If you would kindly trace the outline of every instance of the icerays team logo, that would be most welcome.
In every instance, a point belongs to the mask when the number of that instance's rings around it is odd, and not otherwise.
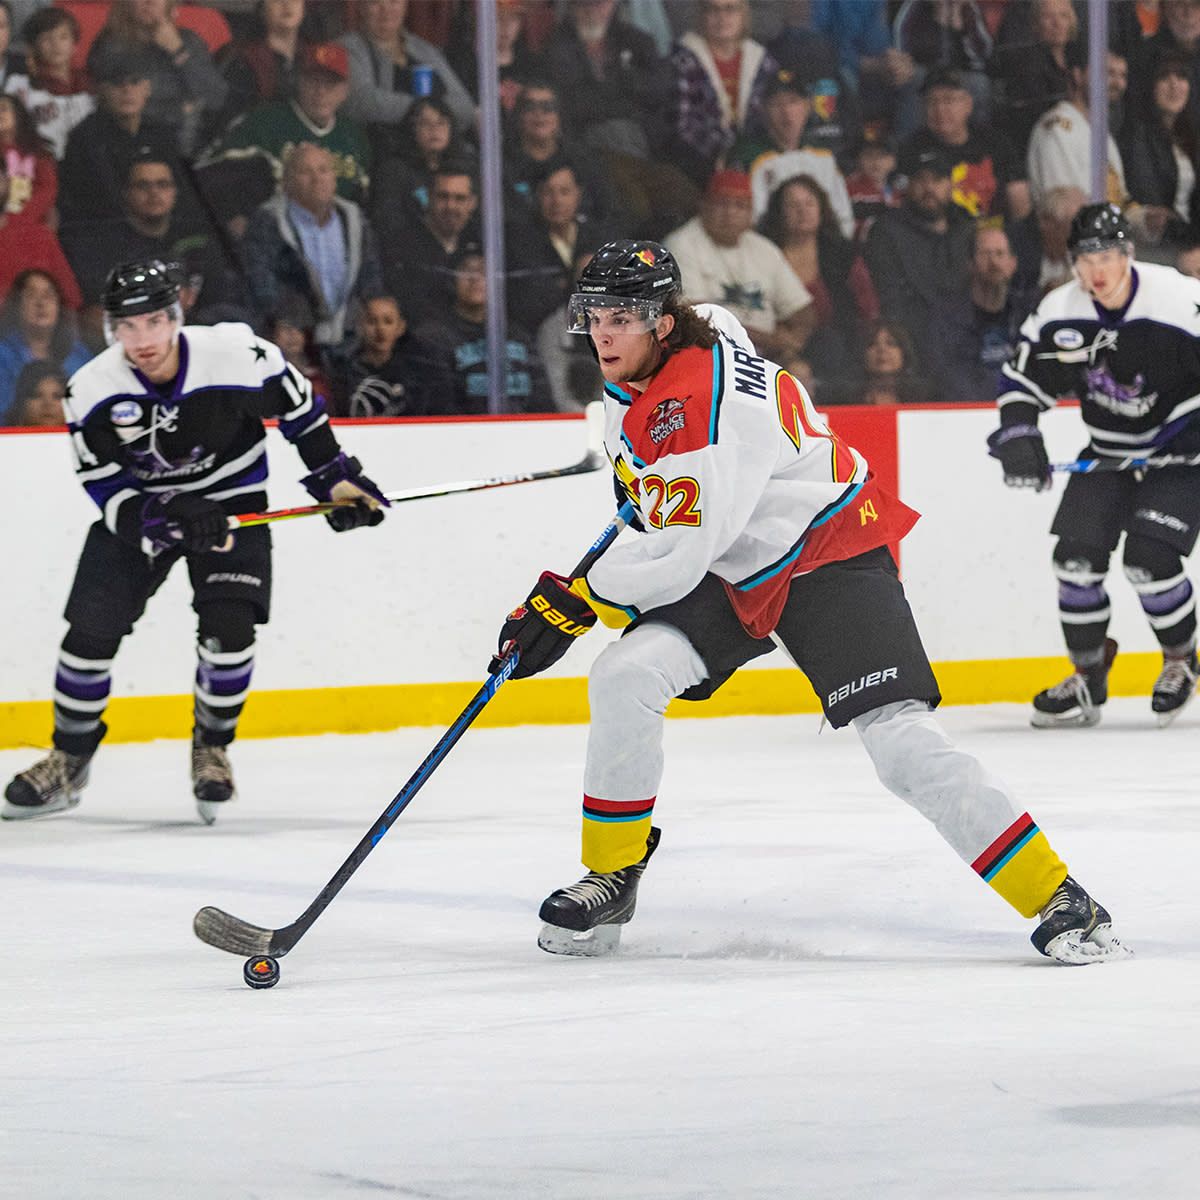
[[[1107,365],[1103,363],[1099,366],[1086,368],[1085,373],[1089,399],[1100,407],[1126,418],[1140,418],[1148,413],[1158,398],[1158,392],[1142,393],[1146,380],[1143,372],[1138,372],[1130,383],[1124,385],[1114,378]]]
[[[673,434],[684,430],[686,422],[685,404],[692,398],[688,396],[682,399],[672,398],[663,401],[656,405],[649,418],[648,435],[655,446],[660,445]]]

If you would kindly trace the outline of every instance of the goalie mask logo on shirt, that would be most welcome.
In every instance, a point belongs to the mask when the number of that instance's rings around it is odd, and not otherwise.
[[[648,436],[655,445],[659,445],[672,435],[683,430],[686,422],[685,403],[692,398],[688,396],[681,399],[672,398],[663,401],[656,405],[649,418]]]

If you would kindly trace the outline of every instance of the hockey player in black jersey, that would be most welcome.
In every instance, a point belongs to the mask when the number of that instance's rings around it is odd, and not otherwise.
[[[103,719],[117,649],[177,561],[186,561],[198,626],[191,764],[194,794],[201,817],[209,824],[235,791],[226,748],[233,739],[252,674],[256,625],[268,620],[271,576],[270,532],[264,525],[229,532],[228,515],[266,508],[267,467],[264,420],[274,417],[310,472],[302,482],[316,500],[345,502],[326,517],[336,531],[380,523],[386,500],[355,459],[342,453],[319,398],[276,348],[242,323],[183,328],[178,269],[155,259],[119,266],[109,275],[102,297],[109,348],[71,377],[64,404],[80,481],[102,514],[88,532],[64,614],[70,626],[61,646],[55,683],[53,750],[7,785],[2,816],[12,821],[74,808],[105,730]]]
[[[1129,224],[1115,206],[1095,203],[1079,210],[1067,240],[1077,278],[1049,293],[1022,327],[1020,343],[1012,361],[1003,368],[1005,387],[999,399],[1001,427],[989,437],[990,453],[1002,462],[1005,484],[1042,490],[1051,486],[1048,458],[1037,424],[1038,415],[1062,396],[1078,396],[1089,439],[1081,458],[1119,458],[1200,453],[1200,283],[1166,266],[1135,264]],[[1074,673],[1034,697],[1032,723],[1038,727],[1097,724],[1117,644],[1106,637],[1110,608],[1105,582],[1112,553],[1124,533],[1123,567],[1163,652],[1163,668],[1153,688],[1152,707],[1160,725],[1170,724],[1194,695],[1200,669],[1196,654],[1195,596],[1184,566],[1200,531],[1200,468],[1179,466],[1140,471],[1108,471],[1071,475],[1050,530],[1058,539],[1053,555],[1061,623]]]

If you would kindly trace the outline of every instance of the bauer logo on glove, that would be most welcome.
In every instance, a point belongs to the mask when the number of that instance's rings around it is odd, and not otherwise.
[[[491,661],[489,669],[493,674],[503,666],[514,645],[520,655],[512,678],[526,678],[540,673],[558,661],[574,641],[588,631],[596,622],[596,615],[584,599],[571,591],[571,580],[550,572],[544,572],[526,600],[509,614],[500,632],[498,652]]]

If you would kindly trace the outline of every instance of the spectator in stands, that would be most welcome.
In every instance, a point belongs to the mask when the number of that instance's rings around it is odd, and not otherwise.
[[[339,387],[339,408],[352,417],[392,417],[422,415],[441,410],[442,398],[432,395],[426,376],[426,362],[421,348],[395,298],[388,295],[381,295],[367,300],[360,311],[357,328],[358,338],[348,357]]]
[[[150,74],[153,67],[144,51],[134,48],[121,55],[115,52],[104,56],[95,79],[100,106],[71,131],[59,172],[60,183],[59,210],[64,224],[84,220],[120,219],[124,211],[124,192],[130,163],[138,155],[153,154],[161,161],[177,162],[176,133],[171,127],[146,117],[145,110],[151,94]]]
[[[507,239],[507,256],[513,279],[508,290],[508,310],[515,321],[526,329],[536,331],[547,316],[565,303],[574,283],[576,262],[584,254],[590,255],[611,236],[611,231],[586,217],[581,210],[582,190],[570,162],[548,162],[535,188],[535,203],[532,219],[514,222]]]
[[[307,302],[293,295],[283,300],[280,308],[269,321],[268,336],[280,349],[286,361],[307,379],[315,395],[322,399],[331,413],[337,413],[334,402],[334,392],[320,361],[320,355],[314,343],[313,315]]]
[[[23,55],[11,49],[13,33],[13,17],[11,5],[8,0],[0,0],[0,91],[4,91],[10,76],[25,74],[26,67]]]
[[[27,47],[27,62],[25,74],[11,74],[5,85],[5,91],[18,97],[33,117],[38,133],[45,141],[56,159],[62,157],[69,132],[95,108],[95,101],[89,90],[86,76],[71,65],[79,37],[79,26],[74,15],[63,9],[51,7],[37,10],[27,19],[21,32]]]
[[[822,405],[880,405],[930,401],[935,398],[929,382],[921,372],[919,358],[908,330],[899,322],[884,319],[877,322],[869,329],[861,358],[848,373],[838,380],[819,388],[818,399]]]
[[[635,221],[653,234],[692,215],[698,202],[698,190],[678,168],[662,159],[667,144],[671,93],[671,72],[659,57],[652,37],[626,22],[617,11],[617,0],[572,0],[545,47],[547,70],[558,91],[566,124],[601,160],[601,165]]]
[[[880,316],[878,298],[865,265],[856,247],[846,238],[824,190],[818,181],[805,174],[788,179],[774,192],[759,230],[779,248],[793,271],[812,297],[816,326],[803,351],[817,378],[828,378],[842,371],[845,361],[857,355],[865,327]]]
[[[545,173],[545,164],[552,160],[569,162],[583,190],[581,210],[594,220],[606,219],[613,214],[614,200],[602,172],[596,168],[587,152],[564,133],[558,95],[553,85],[541,78],[532,78],[526,83],[516,103],[510,125],[511,133],[505,150],[504,177],[506,185],[526,203],[532,205],[535,183]]]
[[[762,132],[742,138],[732,151],[731,160],[750,174],[755,220],[762,219],[772,194],[786,179],[802,173],[818,180],[828,197],[845,235],[850,236],[853,230],[853,212],[845,181],[831,152],[825,148],[805,146],[805,133],[812,108],[807,87],[794,72],[780,68],[770,77],[764,91]]]
[[[854,239],[860,242],[864,240],[874,220],[886,209],[898,207],[902,202],[902,191],[892,181],[898,163],[894,141],[886,136],[862,141],[855,156],[855,169],[845,180],[853,210],[855,225]]]
[[[1121,3],[1109,6],[1109,46],[1132,66],[1139,62],[1144,43],[1155,36],[1162,26],[1162,6],[1158,0],[1136,0],[1130,3]]]
[[[814,27],[812,0],[791,0],[787,5],[786,24],[768,46],[769,51],[783,69],[790,71],[805,85],[812,102],[812,110],[806,130],[808,144],[829,150],[840,159],[861,137],[861,126],[854,86],[841,67],[837,47],[829,38]]]
[[[1136,115],[1126,126],[1120,141],[1126,182],[1131,198],[1139,203],[1168,211],[1164,239],[1177,244],[1189,237],[1196,191],[1197,133],[1187,109],[1191,88],[1187,59],[1176,52],[1168,51],[1152,61],[1144,77],[1138,81],[1140,94]]]
[[[978,125],[971,120],[974,100],[961,73],[951,68],[934,70],[927,77],[922,91],[926,124],[906,139],[901,149],[913,156],[929,149],[941,149],[951,164],[954,201],[973,217],[1004,215],[1020,221],[1032,213],[1032,204],[1024,165],[1003,135],[984,125]]]
[[[223,127],[258,104],[270,101],[288,101],[295,97],[298,65],[304,47],[312,41],[306,30],[306,0],[259,0],[256,10],[257,28],[252,39],[231,44],[220,57],[220,69],[229,89],[220,122]]]
[[[1074,279],[1073,267],[1067,245],[1070,227],[1076,213],[1087,203],[1088,194],[1078,187],[1056,187],[1048,190],[1036,205],[1037,228],[1042,251],[1042,256],[1037,284],[1038,296]]]
[[[590,340],[571,333],[568,328],[567,304],[565,304],[544,319],[536,334],[536,346],[540,361],[547,377],[554,405],[559,411],[580,412],[601,393],[604,383]],[[575,263],[576,279],[593,256],[588,253],[580,256]]]
[[[932,343],[933,358],[929,362],[930,371],[944,399],[970,401],[990,401],[1004,390],[1001,386],[1001,367],[1012,358],[1018,345],[1020,326],[1036,305],[1036,297],[1013,288],[1018,263],[1005,231],[998,219],[981,223],[976,229],[970,273],[969,302],[948,297],[937,319],[939,335]]]
[[[463,246],[478,239],[476,216],[478,205],[478,189],[472,166],[463,161],[449,161],[434,174],[429,209],[418,219],[407,219],[404,214],[394,213],[386,220],[381,216],[378,228],[381,244],[385,247],[384,276],[387,291],[398,298],[402,310],[416,323],[445,310],[452,303],[453,263]]]
[[[496,11],[497,44],[496,49],[499,78],[499,95],[502,114],[511,114],[527,81],[545,73],[541,56],[533,50],[526,34],[526,0],[497,0]],[[470,4],[461,9],[462,18],[457,24],[452,45],[447,53],[448,61],[477,102],[479,96],[476,57],[476,5]]]
[[[1162,0],[1162,22],[1156,34],[1141,43],[1132,65],[1134,78],[1143,77],[1153,72],[1152,60],[1169,51],[1182,55],[1188,66],[1190,88],[1188,110],[1193,128],[1200,129],[1200,0]]]
[[[927,78],[930,73],[948,69],[957,71],[972,98],[976,120],[983,125],[989,121],[991,102],[991,85],[986,71],[993,46],[992,38],[976,0],[903,0],[895,19],[893,29],[896,48],[910,56]]]
[[[0,157],[4,158],[10,183],[7,210],[10,215],[22,217],[26,220],[49,223],[56,198],[58,185],[55,163],[25,106],[16,95],[0,95]]]
[[[932,320],[947,295],[966,303],[973,225],[967,213],[952,201],[951,161],[942,149],[932,148],[918,152],[911,149],[900,157],[900,170],[909,180],[903,206],[882,213],[870,228],[865,247],[866,261],[879,296],[884,317],[906,325],[923,361],[928,361],[930,341],[939,335]]]
[[[1078,20],[1070,0],[1032,0],[1029,19],[1034,42],[1021,38],[998,48],[992,66],[999,78],[1004,100],[996,115],[1002,119],[1002,127],[1019,154],[1027,144],[1032,130],[1041,115],[1061,101],[1067,100],[1072,90],[1072,74],[1075,64],[1085,58],[1084,48],[1080,46]]]
[[[294,147],[304,142],[325,147],[334,157],[339,197],[362,205],[368,192],[371,149],[362,128],[341,112],[349,91],[349,62],[346,48],[335,43],[306,45],[301,52],[294,100],[274,100],[257,106],[232,126],[201,171],[202,188],[224,220],[249,213],[271,196],[284,173],[284,161]],[[255,161],[269,166],[266,173],[255,171]]]
[[[23,367],[16,379],[13,400],[2,423],[14,427],[62,427],[67,423],[63,403],[67,386],[67,374],[53,362],[33,361]]]
[[[190,156],[201,144],[205,133],[225,103],[229,87],[218,70],[204,40],[192,30],[178,27],[175,21],[176,0],[129,0],[112,4],[107,21],[88,54],[88,67],[93,76],[104,76],[103,59],[109,55],[128,55],[131,50],[140,50],[148,63],[151,92],[145,115],[176,130],[179,152]]]
[[[887,122],[899,136],[915,127],[917,120],[917,90],[916,65],[908,53],[892,45],[884,0],[856,0],[852,3],[840,3],[835,0],[817,0],[813,7],[815,27],[831,39],[838,48],[843,69],[857,85],[865,121],[880,120]]]
[[[680,266],[684,291],[690,302],[715,302],[729,309],[741,321],[759,353],[786,367],[800,356],[816,324],[816,311],[810,295],[776,245],[752,230],[752,207],[749,177],[742,173],[726,169],[715,174],[709,182],[699,215],[668,235],[665,242]]]
[[[763,101],[767,83],[779,69],[761,44],[749,37],[749,0],[698,0],[699,29],[682,34],[670,57],[673,85],[671,158],[702,188],[716,166],[724,161],[737,138],[750,126],[761,122]]]
[[[342,357],[360,304],[383,289],[375,237],[360,207],[336,194],[336,161],[328,148],[303,142],[292,151],[285,163],[282,192],[261,206],[250,221],[242,246],[250,294],[258,312],[276,313],[285,300],[300,300],[306,304],[314,325],[313,338],[327,373],[336,376],[338,360]]]
[[[77,222],[63,229],[63,246],[81,286],[86,306],[85,325],[90,335],[100,326],[99,306],[104,283],[112,268],[122,263],[152,259],[180,263],[188,279],[184,306],[205,308],[228,299],[221,252],[213,237],[198,219],[178,206],[179,190],[173,162],[148,150],[135,156],[128,167],[123,194],[124,215],[120,221]]]
[[[0,300],[4,299],[18,274],[25,269],[39,268],[55,281],[67,307],[77,311],[81,302],[79,287],[56,236],[46,225],[8,215],[7,207],[10,184],[4,159],[0,156]]]
[[[1200,244],[1193,243],[1181,247],[1177,252],[1175,260],[1176,269],[1184,274],[1200,280]]]
[[[485,260],[478,246],[465,246],[454,262],[454,303],[449,313],[443,318],[422,324],[417,331],[425,365],[425,377],[435,411],[459,414],[488,412],[487,343],[486,327],[487,295]],[[509,323],[505,351],[505,407],[509,412],[540,412],[553,410],[548,384],[537,358],[531,338],[518,324]]]
[[[0,412],[14,400],[17,377],[23,368],[31,362],[45,362],[60,368],[69,376],[92,357],[79,339],[73,315],[64,307],[62,294],[56,281],[43,271],[34,268],[19,272],[0,310]]]
[[[404,29],[408,0],[360,0],[361,25],[357,31],[343,35],[340,41],[348,53],[350,70],[350,91],[346,114],[380,135],[381,151],[388,150],[387,130],[401,119],[419,96],[430,95],[445,101],[461,130],[473,128],[475,121],[474,101],[439,49]]]
[[[389,212],[399,212],[414,220],[428,208],[433,176],[443,162],[464,157],[464,148],[455,134],[453,116],[444,102],[433,97],[422,97],[413,104],[400,123],[395,141],[396,153],[378,164],[374,170],[371,191],[372,213],[378,218]]]

